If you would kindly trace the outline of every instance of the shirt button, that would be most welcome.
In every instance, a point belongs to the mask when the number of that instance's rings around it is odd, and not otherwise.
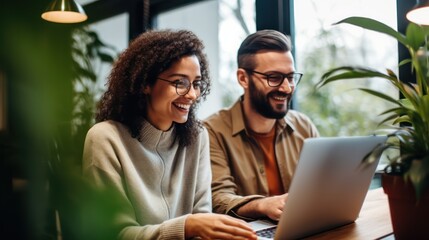
[[[260,167],[260,173],[263,174],[264,174],[264,168],[262,167]]]

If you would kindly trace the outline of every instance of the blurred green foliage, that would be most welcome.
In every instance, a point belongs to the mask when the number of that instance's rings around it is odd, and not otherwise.
[[[97,91],[94,87],[97,73],[87,59],[95,59],[99,61],[112,62],[117,55],[104,51],[111,48],[102,43],[93,32],[78,24],[59,24],[43,21],[39,16],[50,1],[18,1],[2,1],[0,7],[0,72],[5,81],[6,104],[5,108],[7,124],[0,132],[1,172],[1,220],[2,238],[7,239],[88,239],[113,239],[118,230],[111,225],[118,207],[115,203],[115,198],[107,190],[95,189],[82,178],[80,165],[84,138],[87,130],[92,124]],[[61,222],[56,221],[57,214]]]
[[[316,40],[312,42],[300,56],[303,67],[300,71],[304,73],[303,78],[299,84],[295,97],[295,107],[309,116],[318,128],[322,136],[348,136],[369,135],[373,134],[378,129],[381,118],[379,115],[392,104],[376,100],[378,98],[355,90],[362,87],[377,89],[393,97],[399,96],[397,91],[383,81],[367,79],[362,81],[352,81],[333,84],[322,89],[316,89],[316,85],[320,80],[323,73],[335,66],[346,63],[351,64],[362,61],[367,63],[376,61],[378,60],[370,56],[376,52],[372,44],[363,44],[368,40],[365,35],[358,35],[360,39],[353,39],[354,43],[360,43],[355,47],[348,47],[351,45],[344,37],[344,29],[332,29],[328,30],[320,27]],[[373,66],[378,66],[384,62],[375,62]]]

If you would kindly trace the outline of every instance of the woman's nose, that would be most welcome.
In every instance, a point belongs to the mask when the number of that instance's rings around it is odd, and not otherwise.
[[[198,96],[198,92],[191,84],[191,86],[188,92],[185,96],[186,97],[190,99],[196,99]]]

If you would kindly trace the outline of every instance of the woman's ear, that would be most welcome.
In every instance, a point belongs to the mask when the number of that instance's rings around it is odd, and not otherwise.
[[[238,82],[244,89],[248,88],[248,84],[249,80],[247,72],[243,69],[242,68],[238,68],[237,71],[237,78]]]

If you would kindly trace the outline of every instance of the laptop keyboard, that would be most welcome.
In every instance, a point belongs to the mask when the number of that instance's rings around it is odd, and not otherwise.
[[[256,231],[257,236],[267,238],[274,238],[275,232],[277,228],[276,227],[272,227],[272,228],[263,229],[263,230]]]

